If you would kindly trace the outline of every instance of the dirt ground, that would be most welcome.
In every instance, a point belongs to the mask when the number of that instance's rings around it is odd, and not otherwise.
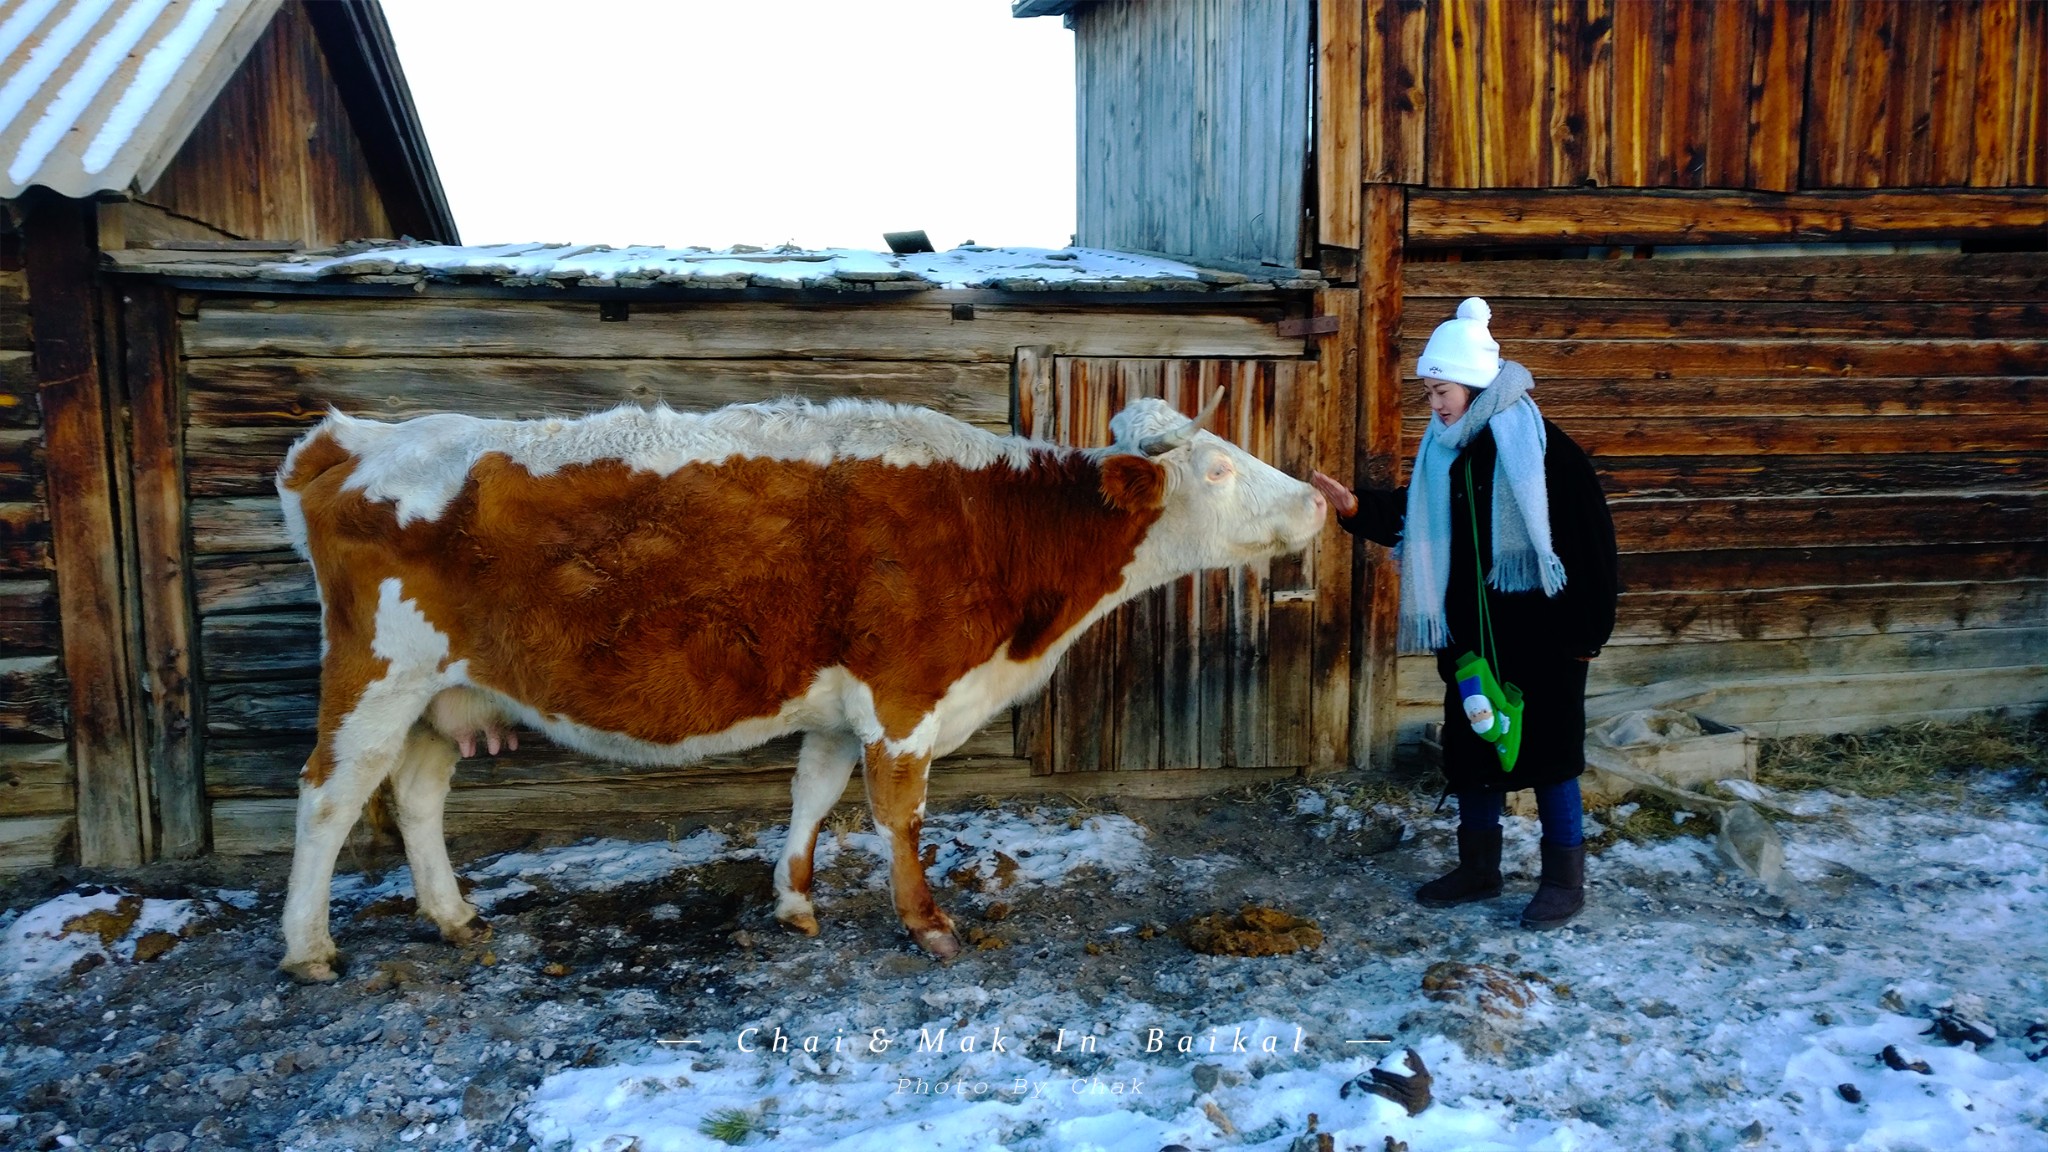
[[[297,986],[276,971],[286,858],[210,859],[113,874],[68,869],[22,876],[0,888],[0,916],[12,918],[56,896],[107,887],[145,898],[203,901],[210,910],[152,960],[94,961],[0,1000],[0,1147],[37,1148],[536,1148],[522,1108],[546,1076],[628,1060],[662,1035],[722,1033],[853,1000],[866,1012],[914,1021],[951,995],[998,1003],[1055,985],[1087,1007],[1135,997],[1191,1020],[1258,1012],[1284,1020],[1290,1007],[1350,972],[1397,963],[1411,967],[1485,954],[1505,972],[1521,963],[1515,917],[1533,887],[1533,844],[1511,855],[1507,898],[1452,914],[1415,907],[1408,894],[1451,859],[1450,807],[1436,815],[1420,788],[1346,776],[1183,801],[1031,806],[1031,818],[1078,825],[1100,812],[1129,817],[1163,864],[1122,873],[1084,864],[1053,883],[996,888],[990,873],[962,870],[935,889],[969,941],[964,956],[943,968],[916,950],[898,927],[872,857],[843,851],[818,876],[821,937],[792,936],[773,921],[769,862],[726,858],[598,892],[539,879],[491,905],[492,939],[464,951],[442,943],[400,896],[336,903],[334,933],[349,966],[335,985]],[[1630,924],[1676,918],[1781,936],[1805,928],[1807,914],[1739,879],[1604,869],[1600,852],[1621,840],[1610,830],[1594,840],[1592,907],[1572,931],[1631,932]],[[1316,946],[1259,960],[1197,954],[1186,941],[1194,917],[1258,904],[1315,924]],[[1568,1041],[1560,1030],[1537,1027],[1477,1035],[1475,1017],[1446,1008],[1411,1012],[1410,1030],[1435,1030],[1507,1061],[1536,1061]],[[1063,1072],[1087,1076],[1104,1058],[1078,1053],[1055,1059]],[[468,843],[457,849],[458,872],[490,847]],[[1575,973],[1536,971],[1525,976],[1561,988]],[[722,826],[743,842],[759,823]],[[1664,835],[1707,833],[1705,819]],[[253,892],[238,908],[221,893]],[[393,850],[371,867],[403,863]]]

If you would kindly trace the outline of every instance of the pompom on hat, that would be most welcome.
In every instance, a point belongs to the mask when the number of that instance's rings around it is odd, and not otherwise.
[[[1438,325],[1417,361],[1416,374],[1426,380],[1442,379],[1476,388],[1485,388],[1493,382],[1501,367],[1500,348],[1489,332],[1490,308],[1482,298],[1470,297],[1460,303],[1455,318]]]

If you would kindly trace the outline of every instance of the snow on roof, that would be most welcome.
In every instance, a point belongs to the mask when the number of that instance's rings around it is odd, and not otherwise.
[[[1317,272],[1277,267],[1263,273],[1217,270],[1158,256],[1098,249],[962,246],[943,252],[900,254],[851,249],[757,248],[740,244],[724,249],[524,243],[466,246],[397,243],[260,259],[208,253],[116,253],[116,258],[130,269],[187,277],[303,282],[362,280],[374,282],[490,280],[505,286],[747,288],[894,291],[939,289],[1193,291],[1321,287]]]
[[[0,20],[0,196],[10,199],[39,184],[72,198],[151,185],[272,19],[282,0],[19,0]]]

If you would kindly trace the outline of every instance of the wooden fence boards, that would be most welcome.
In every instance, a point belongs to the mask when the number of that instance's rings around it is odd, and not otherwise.
[[[286,448],[334,406],[358,416],[392,421],[444,410],[498,418],[573,416],[627,402],[700,409],[791,394],[820,400],[849,395],[932,407],[997,432],[1052,401],[1051,365],[1072,350],[1137,355],[1191,348],[1299,358],[1308,342],[1274,332],[1287,306],[1249,297],[1196,309],[974,306],[973,320],[955,319],[950,305],[865,303],[853,308],[763,304],[634,305],[629,322],[599,324],[595,303],[201,297],[182,329],[184,495],[204,775],[217,851],[288,840],[287,801],[309,745],[317,706],[319,621],[310,569],[288,546],[273,480]],[[504,829],[557,821],[563,795],[590,811],[636,819],[723,807],[784,806],[795,745],[789,741],[684,769],[619,768],[555,749],[536,736],[518,754],[463,763],[450,824]],[[1203,663],[1193,637],[1165,626],[1084,639],[1103,653],[1101,692],[1159,700],[1171,666],[1192,693],[1210,683],[1227,698],[1238,676],[1266,685],[1261,631],[1248,633],[1234,662]],[[1266,763],[1265,732],[1165,710],[1117,728],[1103,765],[1157,761],[1162,742],[1231,749],[1247,763]],[[1028,770],[1016,749],[1030,740],[1002,716],[939,766],[934,779],[992,770],[1006,780]],[[1273,403],[1309,403],[1318,393],[1304,387],[1282,397],[1269,380],[1234,397],[1227,426],[1268,427]],[[1265,606],[1266,585],[1232,591],[1221,574],[1208,581],[1221,604]],[[1304,469],[1316,451],[1307,439],[1264,445]],[[1301,658],[1309,659],[1316,602],[1299,602]],[[1305,722],[1280,740],[1296,763],[1308,760]],[[1165,380],[1162,359],[1123,359],[1149,368],[1174,395],[1188,383]],[[1301,666],[1283,677],[1307,696],[1310,668]],[[1196,776],[1167,770],[1166,786],[1187,789]],[[1106,395],[1091,419],[1104,428],[1111,413]],[[1046,366],[1044,396],[1035,388],[1033,363]],[[1022,371],[1025,394],[1013,400],[1013,371]],[[1017,346],[1036,349],[1016,370]]]

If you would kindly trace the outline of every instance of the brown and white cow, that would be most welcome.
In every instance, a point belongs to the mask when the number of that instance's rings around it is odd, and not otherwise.
[[[441,813],[458,756],[522,723],[571,748],[621,762],[679,764],[802,731],[788,840],[775,872],[778,920],[809,935],[819,931],[809,893],[817,828],[861,763],[873,817],[891,843],[894,904],[916,943],[943,959],[959,950],[950,919],[935,905],[918,860],[928,765],[1043,682],[1076,636],[1124,599],[1186,573],[1302,550],[1324,524],[1322,497],[1154,399],[1139,399],[1113,419],[1114,445],[1090,451],[995,435],[925,409],[850,400],[737,405],[705,413],[623,408],[577,420],[506,421],[442,414],[391,424],[333,414],[291,448],[278,477],[286,523],[295,544],[313,565],[324,611],[318,741],[302,774],[282,967],[302,980],[334,979],[339,959],[326,923],[336,854],[372,792],[388,778],[421,909],[453,943],[475,938],[477,910],[462,898],[445,846]]]

